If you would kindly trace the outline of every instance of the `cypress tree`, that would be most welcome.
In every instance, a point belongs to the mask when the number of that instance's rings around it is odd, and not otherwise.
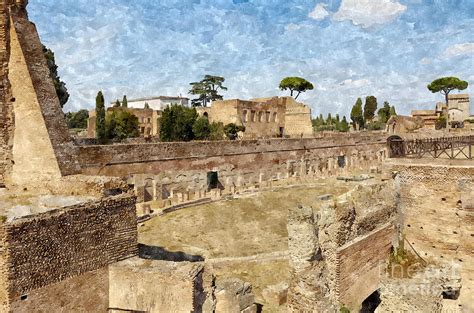
[[[128,106],[128,101],[126,95],[124,95],[123,98],[122,102],[122,106],[123,108],[127,108]]]
[[[377,109],[377,101],[376,97],[372,96],[368,96],[367,98],[366,96],[366,100],[364,108],[364,117],[365,121],[371,121],[374,117],[375,113]]]
[[[346,116],[343,116],[343,118],[339,125],[339,131],[343,132],[347,132],[349,130],[349,126],[347,121]]]
[[[364,120],[362,106],[362,102],[361,98],[358,98],[356,102],[352,108],[351,113],[351,119],[353,123],[354,127],[355,130],[356,128],[355,124],[359,125],[359,126],[361,130],[364,126]]]
[[[390,118],[392,116],[397,116],[397,114],[394,106],[391,106],[390,109],[389,114]]]
[[[96,97],[96,138],[100,140],[104,140],[106,138],[105,115],[104,97],[102,91],[99,91]]]

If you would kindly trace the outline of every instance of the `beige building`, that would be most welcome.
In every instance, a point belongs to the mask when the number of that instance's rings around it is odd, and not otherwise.
[[[470,102],[468,94],[452,94],[448,96],[448,105],[449,109],[448,116],[448,122],[462,122],[470,118]],[[445,103],[438,102],[434,110],[412,110],[412,117],[420,117],[424,122],[424,128],[435,129],[435,124],[437,119],[442,116],[446,113],[446,107]]]
[[[126,110],[137,116],[139,123],[139,127],[140,135],[144,137],[149,137],[158,135],[159,133],[158,119],[161,115],[161,111],[151,109],[137,108],[131,108],[111,107],[106,109],[106,115],[109,115],[118,110]],[[96,138],[96,113],[95,109],[89,112],[88,126],[87,131],[87,138]]]
[[[311,121],[311,109],[307,106],[301,103],[297,102],[291,97],[275,97],[271,98],[263,98],[247,100],[243,100],[237,99],[213,101],[211,107],[198,107],[198,115],[208,117],[210,122],[221,122],[225,124],[233,123],[239,126],[245,126],[244,138],[261,138],[282,137],[286,136],[291,137],[307,137],[312,136],[313,132]]]
[[[128,100],[128,107],[137,109],[144,108],[146,103],[148,103],[150,109],[156,110],[160,111],[173,104],[176,104],[184,106],[188,106],[189,102],[189,98],[179,96],[173,97],[175,96],[159,96],[157,97],[151,97],[134,99]],[[115,102],[111,102],[111,106],[115,105]]]

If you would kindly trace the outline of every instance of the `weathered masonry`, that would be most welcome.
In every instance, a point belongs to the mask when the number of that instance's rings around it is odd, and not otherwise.
[[[61,306],[61,302],[67,306],[62,308],[70,311],[82,309],[86,311],[105,311],[108,306],[108,265],[138,255],[135,198],[129,195],[122,195],[112,198],[102,199],[62,208],[52,210],[44,213],[18,218],[12,221],[2,222],[0,226],[0,269],[1,281],[0,300],[2,311],[29,312],[34,310],[53,311]]]

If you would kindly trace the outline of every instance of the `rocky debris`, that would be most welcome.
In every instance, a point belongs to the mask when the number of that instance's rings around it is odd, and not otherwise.
[[[257,313],[257,306],[255,303],[254,295],[252,292],[252,287],[250,283],[242,281],[236,278],[228,278],[230,279],[218,280],[217,279],[215,291],[216,307],[216,312],[243,313]]]
[[[279,306],[284,305],[287,301],[288,291],[288,287],[289,287],[287,283],[279,283],[281,284],[273,285],[269,286],[263,290],[262,295],[266,302],[271,304],[275,304]]]
[[[318,200],[322,201],[326,201],[332,199],[333,197],[333,195],[329,194],[323,194],[325,195],[318,196]]]
[[[338,175],[337,180],[342,180],[348,182],[350,181],[357,182],[368,180],[373,178],[375,177],[367,174],[360,174],[362,175],[350,176],[339,176]]]

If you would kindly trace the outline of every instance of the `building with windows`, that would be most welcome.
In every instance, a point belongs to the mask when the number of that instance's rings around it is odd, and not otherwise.
[[[463,122],[468,119],[472,118],[470,114],[470,100],[468,94],[450,94],[448,97],[448,120],[450,123],[455,122]],[[424,128],[435,129],[436,122],[440,117],[445,115],[447,109],[445,103],[439,102],[436,106],[434,110],[413,110],[412,115],[414,118],[419,117],[424,120]]]
[[[301,103],[297,102],[291,97],[272,97],[247,100],[243,100],[237,99],[213,101],[211,107],[201,107],[197,108],[199,115],[207,117],[210,122],[221,122],[225,125],[231,123],[245,127],[244,137],[249,139],[258,138],[287,137],[306,137],[314,135],[311,122],[311,109],[307,106]]]
[[[140,98],[136,99],[128,100],[128,108],[132,108],[139,109],[144,108],[146,103],[148,104],[149,108],[155,110],[160,111],[173,104],[176,104],[184,106],[189,106],[189,99],[185,97],[177,96],[178,97],[168,96],[159,96],[157,97]],[[115,105],[116,102],[111,102],[111,106]]]
[[[154,109],[133,108],[109,107],[106,111],[106,115],[112,114],[115,110],[126,110],[130,112],[138,118],[140,135],[145,138],[159,135],[159,130],[158,119],[161,115],[161,111],[153,110]],[[87,138],[96,138],[96,113],[95,109],[89,112],[88,126],[87,131]]]

